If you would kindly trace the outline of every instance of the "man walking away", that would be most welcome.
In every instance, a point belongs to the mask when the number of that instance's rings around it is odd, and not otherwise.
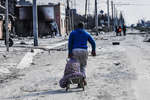
[[[68,55],[69,58],[73,58],[79,61],[80,63],[80,70],[84,75],[86,79],[85,69],[87,64],[88,54],[87,47],[88,49],[87,42],[87,41],[91,44],[92,48],[92,53],[91,51],[92,56],[96,56],[96,44],[94,40],[90,34],[83,29],[84,28],[84,24],[80,22],[77,27],[77,29],[76,29],[70,33],[68,47],[69,50]],[[84,82],[86,86],[86,82],[84,78]]]
[[[123,35],[126,36],[126,27],[127,26],[123,25]]]
[[[118,33],[118,28],[119,27],[115,26],[115,32],[117,37],[118,35],[119,31]]]

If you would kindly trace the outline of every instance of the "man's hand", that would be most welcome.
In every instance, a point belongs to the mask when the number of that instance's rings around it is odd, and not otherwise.
[[[91,54],[92,56],[96,56],[96,52],[94,51],[92,51]]]
[[[69,53],[68,56],[68,58],[72,58],[73,56],[74,55]]]

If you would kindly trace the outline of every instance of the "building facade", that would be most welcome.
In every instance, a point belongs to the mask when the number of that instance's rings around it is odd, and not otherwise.
[[[59,4],[54,6],[54,12],[55,18],[54,19],[58,25],[59,29],[61,35],[65,35],[66,33],[66,16],[65,11],[66,13],[65,9],[65,5],[64,4],[60,4],[59,2]]]
[[[66,31],[65,33],[65,7],[64,5],[59,3],[60,4],[51,4],[51,3],[47,5],[39,5],[37,6],[38,10],[38,26],[39,36],[51,35],[50,23],[55,22],[56,22],[58,26],[60,36],[61,35],[65,35]],[[18,34],[16,35],[23,36],[32,36],[33,31],[32,27],[33,29],[33,23],[32,19],[33,21],[32,9],[32,5],[17,5],[16,9],[18,10],[16,10],[17,14],[16,12],[17,18],[16,31]]]
[[[9,18],[9,23],[10,29],[9,27],[10,31],[10,32],[14,32],[13,29],[14,29],[13,26],[15,19],[16,8],[17,0],[8,0],[8,4]],[[4,32],[5,27],[4,29],[5,15],[5,8],[6,0],[0,0],[0,39],[4,39],[3,38],[5,34],[5,30]]]

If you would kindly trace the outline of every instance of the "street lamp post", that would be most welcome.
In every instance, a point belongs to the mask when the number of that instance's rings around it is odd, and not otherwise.
[[[70,13],[71,13],[71,26],[72,28],[70,29],[74,30],[74,15],[73,8],[74,10],[73,5],[73,1],[71,1],[71,3],[72,9]]]
[[[113,1],[111,1],[111,7],[112,15],[112,19],[113,21],[114,13],[114,8],[113,4],[114,6]]]
[[[112,30],[116,30],[114,28],[114,22],[113,24],[114,20],[114,6],[113,1],[111,1],[111,5],[112,17]]]
[[[110,23],[109,10],[109,0],[107,0],[107,10],[108,16],[107,14],[108,20],[108,32],[110,29]]]
[[[114,4],[114,27],[117,26],[118,22],[118,18],[117,20],[118,16],[118,12],[116,6],[116,4]]]
[[[37,5],[36,0],[33,0],[33,8],[32,6],[33,10],[33,28],[34,42],[34,46],[38,46],[38,22],[37,9]]]
[[[5,39],[6,43],[6,48],[9,53],[9,37],[8,24],[8,12],[9,14],[8,9],[8,0],[6,0],[5,7],[6,5],[5,15],[6,13],[5,18],[5,23],[6,35],[6,41]]]
[[[96,35],[98,35],[98,20],[97,7],[97,0],[95,0],[95,21],[96,31]]]

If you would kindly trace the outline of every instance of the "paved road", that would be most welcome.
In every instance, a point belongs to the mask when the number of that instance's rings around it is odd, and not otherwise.
[[[128,41],[125,42],[124,46],[127,51],[127,57],[129,60],[130,64],[129,66],[134,68],[137,70],[135,70],[137,78],[137,80],[133,81],[133,84],[132,85],[134,89],[135,95],[137,99],[138,100],[149,100],[150,96],[149,97],[150,91],[150,86],[149,88],[150,80],[150,67],[149,69],[150,63],[149,64],[150,59],[150,55],[149,57],[150,53],[150,44],[147,42],[143,42],[143,38],[140,37],[136,35],[134,36],[127,37],[129,38]],[[131,43],[126,43],[126,42],[130,42]]]
[[[7,81],[0,84],[0,100],[61,100],[69,100],[67,99],[74,100],[149,100],[149,96],[150,90],[149,86],[150,82],[150,71],[149,64],[150,56],[149,58],[150,53],[149,48],[150,50],[150,44],[143,41],[143,37],[136,35],[129,35],[125,37],[114,37],[107,35],[102,37],[100,36],[96,38],[97,48],[97,56],[95,57],[90,56],[90,51],[89,56],[87,70],[87,75],[88,87],[87,85],[84,92],[80,89],[76,89],[74,85],[72,85],[72,89],[67,93],[59,87],[59,81],[63,75],[64,68],[66,63],[67,51],[61,50],[63,51],[53,51],[49,54],[46,50],[36,54],[30,67],[21,70],[12,77],[8,77]],[[121,45],[112,45],[112,41],[119,41]]]

